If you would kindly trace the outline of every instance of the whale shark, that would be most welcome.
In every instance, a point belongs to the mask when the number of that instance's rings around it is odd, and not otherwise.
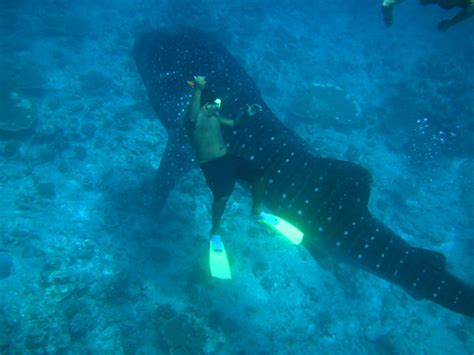
[[[371,214],[368,208],[372,178],[368,170],[352,162],[320,157],[311,146],[278,119],[262,98],[257,86],[241,65],[221,43],[210,35],[193,29],[157,30],[144,33],[137,37],[133,49],[133,56],[153,109],[167,132],[168,140],[156,175],[155,188],[155,206],[160,211],[171,191],[187,173],[198,166],[184,122],[184,116],[191,97],[190,87],[186,83],[196,75],[205,75],[208,83],[202,95],[202,102],[210,102],[218,96],[222,101],[221,113],[224,117],[237,118],[247,103],[256,103],[262,106],[263,111],[236,129],[229,128],[223,132],[229,152],[252,161],[263,170],[266,183],[264,204],[276,214],[289,221],[305,234],[302,245],[316,258],[322,253],[340,259],[401,287],[412,297],[431,301],[465,316],[474,317],[474,288],[446,270],[446,257],[438,252],[412,246]]]

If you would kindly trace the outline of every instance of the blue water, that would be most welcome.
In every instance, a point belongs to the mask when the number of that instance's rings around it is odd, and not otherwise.
[[[450,271],[474,285],[474,65],[474,17],[444,33],[435,30],[438,22],[457,13],[432,6],[422,7],[415,1],[405,1],[395,9],[393,27],[384,27],[378,1],[126,1],[3,1],[0,5],[0,138],[0,250],[0,324],[0,353],[4,353],[221,354],[411,353],[418,354],[471,354],[474,350],[474,321],[429,302],[417,301],[395,286],[329,257],[315,261],[303,248],[295,248],[249,222],[250,193],[240,187],[234,192],[223,219],[224,237],[234,276],[230,283],[211,279],[207,269],[207,241],[211,196],[200,171],[191,172],[174,190],[160,218],[150,211],[150,185],[168,138],[150,106],[130,53],[135,37],[145,29],[191,27],[209,32],[219,39],[250,73],[273,111],[324,156],[353,161],[369,169],[374,178],[370,210],[411,244],[445,253]]]

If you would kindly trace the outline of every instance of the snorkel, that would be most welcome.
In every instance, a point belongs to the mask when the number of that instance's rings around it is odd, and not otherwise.
[[[212,105],[219,110],[221,108],[222,104],[222,100],[220,98],[216,98],[213,103]]]

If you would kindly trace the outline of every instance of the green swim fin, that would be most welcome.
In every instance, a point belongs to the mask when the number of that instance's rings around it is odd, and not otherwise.
[[[259,216],[258,214],[257,220],[267,226],[275,232],[283,236],[291,241],[295,245],[299,245],[302,241],[304,233],[287,221],[282,218],[265,212],[261,212]]]
[[[212,277],[215,277],[221,279],[231,279],[231,273],[226,251],[220,237],[216,235],[212,237],[210,241],[209,252],[209,265]]]

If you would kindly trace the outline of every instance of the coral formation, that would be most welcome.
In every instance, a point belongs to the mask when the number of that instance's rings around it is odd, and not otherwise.
[[[292,99],[290,105],[290,113],[298,119],[306,122],[311,121],[315,121],[320,125],[325,127],[344,128],[352,128],[360,126],[360,110],[356,101],[347,94],[342,88],[329,84],[321,84],[315,83],[309,86],[300,87]]]

